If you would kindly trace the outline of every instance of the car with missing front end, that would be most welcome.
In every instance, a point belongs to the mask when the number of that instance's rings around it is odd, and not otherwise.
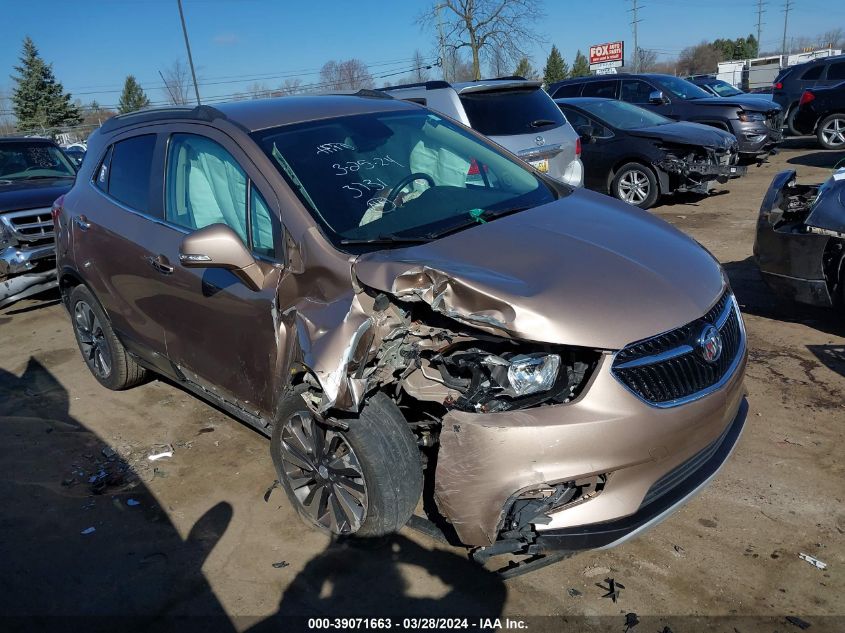
[[[55,268],[53,225],[50,211],[54,201],[70,189],[76,174],[74,167],[58,146],[51,139],[28,137],[0,137],[0,308],[57,287]]]
[[[694,123],[677,122],[635,105],[612,99],[582,97],[555,100],[582,139],[582,155],[585,168],[585,187],[608,194],[644,209],[654,206],[661,196],[682,192],[708,194],[716,183],[725,183],[746,173],[747,167],[738,165],[738,142],[732,134],[712,127]]]
[[[90,138],[88,155],[75,185],[55,210],[61,289],[84,361],[98,381],[109,389],[125,389],[159,373],[268,436],[276,473],[292,504],[307,524],[336,535],[375,536],[399,530],[422,507],[410,525],[435,533],[437,525],[483,560],[500,553],[541,563],[546,555],[620,543],[659,522],[702,489],[725,463],[744,427],[746,343],[741,314],[719,263],[697,243],[648,212],[545,176],[474,131],[418,105],[370,93],[366,96],[305,96],[143,112],[112,118]]]
[[[845,169],[840,169],[822,184],[798,184],[795,170],[786,170],[776,175],[763,199],[758,217],[754,255],[764,280],[771,289],[780,295],[801,303],[823,307],[845,307]]]

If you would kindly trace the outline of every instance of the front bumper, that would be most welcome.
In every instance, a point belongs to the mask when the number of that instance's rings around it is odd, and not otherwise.
[[[58,286],[55,267],[55,248],[53,244],[28,248],[10,246],[0,251],[0,307],[4,307],[14,302]]]
[[[435,481],[435,497],[442,512],[449,518],[463,544],[486,546],[496,541],[512,501],[522,492],[595,475],[610,475],[601,494],[552,514],[549,524],[534,526],[538,534],[618,521],[631,516],[636,528],[644,523],[636,518],[649,490],[666,475],[709,446],[736,420],[744,401],[743,377],[748,355],[743,341],[736,367],[720,388],[697,400],[676,407],[658,408],[637,398],[611,374],[612,354],[604,355],[582,395],[571,403],[503,413],[480,414],[452,411],[443,420]]]
[[[735,133],[739,146],[739,153],[749,155],[758,155],[772,152],[783,140],[783,133],[779,126],[773,127],[768,125],[764,122],[757,123],[738,123],[738,129]]]

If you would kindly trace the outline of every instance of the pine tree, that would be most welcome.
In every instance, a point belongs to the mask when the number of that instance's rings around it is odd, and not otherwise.
[[[537,79],[537,74],[532,66],[528,57],[522,57],[519,62],[514,72],[515,76],[523,77],[527,79]]]
[[[570,75],[572,78],[588,76],[591,74],[589,63],[585,55],[579,50],[578,50],[576,54]]]
[[[120,114],[123,114],[139,110],[150,106],[150,101],[141,87],[133,75],[128,75],[125,80],[124,87],[119,100],[118,110]]]
[[[543,71],[543,80],[547,87],[556,82],[565,79],[569,76],[569,70],[568,66],[555,45],[553,45],[547,59],[545,67]]]
[[[18,74],[11,76],[15,84],[12,96],[13,110],[20,131],[45,131],[51,128],[78,124],[82,119],[79,110],[71,101],[71,94],[65,93],[61,83],[57,82],[52,70],[52,65],[47,63],[41,58],[33,41],[27,36],[24,40],[19,66],[13,67]]]

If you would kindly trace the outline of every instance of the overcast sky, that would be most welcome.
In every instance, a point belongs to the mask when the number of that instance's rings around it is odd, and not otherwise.
[[[274,0],[183,0],[203,97],[213,97],[243,91],[256,80],[275,88],[287,77],[298,77],[305,83],[316,82],[318,69],[326,60],[356,57],[369,64],[372,75],[383,76],[406,71],[416,48],[429,58],[435,58],[435,30],[425,31],[415,24],[415,18],[428,3],[421,0],[290,1]],[[154,103],[164,101],[158,71],[185,56],[176,0],[28,0],[0,0],[0,88],[11,89],[11,75],[24,35],[30,35],[65,87],[86,104],[95,98],[102,105],[116,105],[125,75],[134,73]],[[743,36],[756,31],[756,0],[641,0],[640,46],[658,50],[663,57],[676,55],[683,47],[708,39]],[[630,0],[547,0],[538,4],[546,15],[536,26],[543,41],[525,43],[535,67],[542,67],[551,44],[557,45],[570,65],[577,49],[623,38],[631,49]],[[845,24],[845,4],[840,0],[794,0],[788,24],[790,36],[813,36]],[[783,26],[782,0],[767,0],[762,40],[764,49],[779,49]],[[377,78],[378,85],[399,77]]]

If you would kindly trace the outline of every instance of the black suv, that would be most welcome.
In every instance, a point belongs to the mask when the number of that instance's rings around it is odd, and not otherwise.
[[[770,151],[782,141],[782,124],[781,107],[764,99],[743,96],[729,97],[714,97],[690,82],[670,75],[654,74],[621,74],[613,76],[601,75],[561,81],[551,85],[549,91],[555,99],[584,96],[612,98],[636,104],[675,120],[695,122],[714,126],[734,134],[739,142],[739,153],[748,157],[755,157]]]
[[[794,134],[801,134],[800,130],[795,127],[795,116],[797,112],[800,98],[806,89],[832,86],[845,80],[845,55],[838,55],[814,60],[786,68],[780,71],[773,84],[773,100],[781,106],[785,115],[786,124],[790,132]]]

